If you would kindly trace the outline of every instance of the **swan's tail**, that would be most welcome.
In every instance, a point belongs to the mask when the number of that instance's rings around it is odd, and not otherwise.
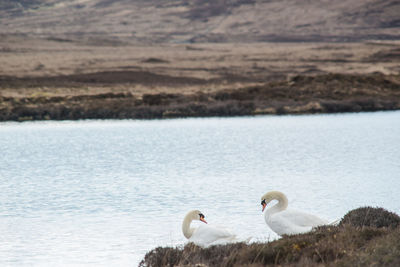
[[[249,237],[245,239],[244,238],[240,238],[235,235],[231,236],[231,237],[219,240],[216,241],[206,245],[203,247],[208,247],[212,245],[223,245],[232,243],[236,243],[243,242],[247,244],[249,244],[250,240],[254,237]]]

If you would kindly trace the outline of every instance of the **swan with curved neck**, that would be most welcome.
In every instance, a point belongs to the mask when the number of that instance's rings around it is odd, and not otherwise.
[[[196,229],[197,228],[191,228],[190,225],[193,220],[199,220],[207,224],[207,223],[204,218],[206,217],[198,210],[194,210],[189,212],[188,212],[183,221],[182,226],[182,231],[184,235],[187,239],[190,239]]]
[[[288,205],[288,200],[286,196],[281,192],[277,191],[270,191],[262,196],[261,200],[262,210],[264,213],[264,218],[268,226],[275,232],[279,235],[286,235],[303,233],[311,231],[313,227],[329,224],[329,222],[314,215],[310,214],[300,211],[295,210],[287,209]],[[273,200],[277,200],[278,203],[269,208],[264,212],[265,207]]]
[[[184,236],[191,242],[203,247],[207,247],[212,245],[229,243],[230,242],[239,241],[233,233],[229,229],[208,225],[202,212],[198,210],[192,210],[186,214],[182,223],[182,231]],[[206,223],[201,225],[196,228],[190,227],[193,220],[198,220]]]

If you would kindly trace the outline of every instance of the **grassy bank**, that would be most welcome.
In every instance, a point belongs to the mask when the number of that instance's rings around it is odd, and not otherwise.
[[[37,38],[21,35],[3,35],[0,42],[0,121],[52,120],[101,119],[141,119],[218,116],[235,116],[265,114],[299,114],[395,110],[400,108],[400,46],[398,41],[372,41],[356,43],[243,43],[222,43],[142,45],[125,44],[115,45],[100,42],[95,44],[54,38]]]
[[[311,76],[296,76],[288,80],[281,80],[233,89],[223,89],[211,92],[175,93],[146,93],[138,96],[128,92],[112,92],[96,94],[63,95],[53,96],[47,94],[39,93],[24,97],[0,96],[0,121],[51,120],[104,119],[151,119],[189,117],[233,116],[268,114],[299,114],[371,111],[400,109],[400,75],[384,75],[379,73],[361,75],[351,74],[327,74]],[[113,81],[144,79],[148,79],[155,83],[184,83],[201,84],[206,82],[199,79],[190,79],[124,71],[42,78],[33,78],[1,77],[0,82],[0,87],[14,88],[16,90],[27,87],[83,87],[88,85],[99,84],[105,86]]]
[[[309,233],[283,237],[272,242],[247,244],[240,243],[216,246],[203,249],[191,243],[179,248],[159,247],[147,253],[140,266],[270,266],[274,265],[283,266],[400,266],[400,216],[380,208],[365,207],[354,210],[345,215],[338,226],[328,226],[320,227]]]

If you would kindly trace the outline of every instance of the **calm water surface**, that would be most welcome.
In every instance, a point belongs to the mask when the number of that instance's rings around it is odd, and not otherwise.
[[[101,121],[0,123],[0,266],[48,266],[78,265],[109,266],[113,264],[135,267],[147,251],[157,246],[180,246],[186,242],[180,230],[182,218],[190,209],[201,209],[210,224],[226,225],[242,237],[253,236],[257,241],[277,238],[266,226],[261,211],[260,196],[270,190],[279,190],[286,193],[291,207],[308,211],[331,220],[338,219],[351,209],[367,205],[380,206],[400,214],[400,111],[356,114],[297,116],[273,116],[234,118],[188,119],[153,121]]]

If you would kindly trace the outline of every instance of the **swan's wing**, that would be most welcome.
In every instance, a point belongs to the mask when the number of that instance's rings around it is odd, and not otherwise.
[[[189,241],[201,246],[207,246],[218,241],[224,242],[222,241],[225,240],[235,239],[236,236],[228,229],[218,227],[209,225],[208,224],[206,225],[202,225],[197,228],[193,233]]]
[[[294,210],[289,209],[283,211],[276,214],[276,216],[280,216],[286,220],[296,225],[304,227],[314,227],[327,224],[330,223],[326,220],[319,217],[305,212]]]
[[[267,219],[266,222],[271,229],[276,233],[279,235],[289,235],[302,233],[310,231],[313,228],[310,226],[304,226],[298,225],[293,222],[293,218],[292,216],[288,216],[280,212],[276,214],[274,214]]]
[[[313,227],[314,227],[326,224],[329,222],[314,215],[299,211],[293,210],[288,209],[280,212],[275,213],[265,217],[266,222],[273,231],[280,235],[287,234],[296,234],[303,233],[311,231]]]

